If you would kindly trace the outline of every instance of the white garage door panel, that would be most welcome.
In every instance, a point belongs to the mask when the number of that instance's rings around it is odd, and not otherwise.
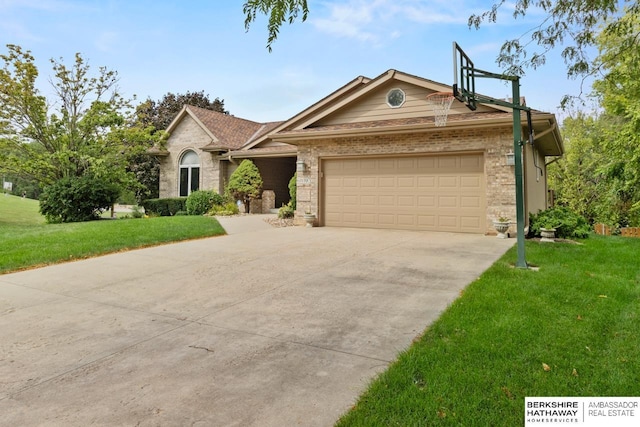
[[[332,159],[323,161],[324,185],[323,201],[325,226],[437,230],[484,233],[485,224],[484,158],[479,153],[450,156],[424,156],[389,158],[345,159]]]

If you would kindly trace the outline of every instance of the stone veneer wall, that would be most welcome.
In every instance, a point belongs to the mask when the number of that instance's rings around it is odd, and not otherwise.
[[[322,213],[319,209],[319,189],[318,184],[321,158],[378,155],[427,154],[472,152],[482,152],[484,156],[485,180],[487,210],[486,221],[488,234],[493,232],[492,220],[504,215],[515,221],[515,178],[512,166],[506,166],[506,153],[512,151],[513,145],[512,127],[496,128],[459,130],[452,132],[445,130],[426,133],[414,133],[352,137],[336,139],[315,139],[298,141],[298,158],[307,164],[307,172],[297,172],[298,176],[296,223],[303,223],[302,217],[307,209],[321,217]]]
[[[178,185],[178,176],[179,162],[180,158],[184,152],[190,149],[197,153],[200,159],[200,179],[199,188],[205,190],[214,190],[220,192],[219,171],[220,163],[215,157],[215,155],[208,152],[203,152],[200,148],[211,142],[211,138],[202,129],[191,117],[185,117],[172,133],[167,142],[167,148],[170,154],[168,156],[160,158],[160,183],[159,194],[161,198],[177,197],[179,192]]]

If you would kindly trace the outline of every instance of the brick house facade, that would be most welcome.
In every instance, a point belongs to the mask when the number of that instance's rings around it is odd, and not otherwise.
[[[248,152],[241,148],[268,132],[281,122],[260,123],[209,110],[186,105],[167,128],[169,135],[165,148],[151,150],[160,160],[160,174],[159,193],[161,198],[185,196],[195,189],[213,190],[222,194],[230,176],[242,160],[251,159],[259,169],[264,183],[263,189],[274,193],[271,209],[289,201],[288,182],[295,173],[296,148],[285,144],[272,143],[268,141]],[[198,160],[198,165],[184,165],[182,161],[187,153],[194,153]],[[189,185],[180,185],[183,177],[187,178]]]
[[[300,222],[307,211],[316,215],[317,225],[409,229],[483,233],[493,233],[492,222],[499,217],[515,218],[515,188],[514,167],[507,162],[507,155],[514,151],[511,109],[494,105],[479,105],[476,111],[469,111],[461,102],[453,101],[445,127],[436,126],[433,110],[426,101],[426,96],[434,92],[451,91],[449,86],[390,69],[374,79],[358,77],[287,121],[263,126],[234,148],[213,152],[220,143],[207,141],[195,125],[186,123],[175,126],[167,148],[173,152],[173,166],[182,151],[190,146],[212,155],[212,163],[202,177],[220,188],[234,165],[224,159],[254,158],[262,171],[274,181],[271,186],[284,193],[284,183],[295,172],[298,178],[296,219]],[[563,154],[562,140],[553,114],[533,110],[531,122],[534,144],[523,144],[525,212],[536,212],[547,207],[546,158]],[[160,194],[169,194],[168,188],[175,185],[176,170],[167,164],[164,168]],[[527,121],[523,120],[523,135],[529,135]],[[290,175],[283,179],[280,170]]]

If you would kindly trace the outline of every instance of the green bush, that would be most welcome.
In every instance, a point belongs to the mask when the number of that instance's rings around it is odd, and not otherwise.
[[[295,211],[293,199],[288,203],[288,204],[284,205],[279,209],[278,214],[278,218],[292,218],[294,215]]]
[[[186,211],[186,203],[187,197],[180,197],[178,198],[171,198],[149,199],[143,201],[142,204],[148,216],[174,216],[179,211]]]
[[[116,201],[120,193],[120,188],[116,185],[88,175],[77,177],[66,177],[45,188],[40,198],[40,211],[45,217],[48,222],[57,223],[78,222],[99,219],[101,214],[101,209],[107,209]]]
[[[212,207],[208,213],[210,215],[228,216],[237,215],[239,212],[238,206],[232,202],[228,202],[222,205],[216,204]]]
[[[132,217],[138,219],[142,218],[144,217],[144,213],[141,211],[139,206],[135,205],[132,209]]]
[[[261,197],[263,182],[259,170],[251,160],[245,159],[240,164],[236,170],[231,174],[226,190],[228,194],[236,200],[242,201],[245,206],[245,212],[249,213],[250,209],[250,200]]]
[[[289,202],[293,211],[295,211],[296,207],[297,199],[297,179],[295,173],[292,178],[290,180],[288,184],[289,191],[290,197],[290,202]]]
[[[214,205],[223,205],[226,201],[224,197],[213,191],[207,190],[199,190],[191,193],[188,197],[186,203],[186,210],[189,215],[203,215],[209,211]]]
[[[534,235],[540,235],[540,228],[556,228],[556,237],[563,238],[587,238],[591,231],[591,229],[585,218],[566,207],[558,206],[541,211],[536,214],[530,214],[530,232]]]

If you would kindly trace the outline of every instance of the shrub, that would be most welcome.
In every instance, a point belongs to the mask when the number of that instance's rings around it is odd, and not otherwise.
[[[259,198],[261,196],[263,181],[256,165],[250,160],[245,159],[231,175],[226,190],[235,200],[241,200],[245,206],[245,212],[249,213],[251,199]]]
[[[186,211],[185,203],[186,204],[187,197],[180,197],[178,198],[172,198],[150,199],[144,200],[142,204],[148,216],[174,216],[179,211]]]
[[[237,215],[239,212],[238,206],[232,202],[228,202],[221,205],[216,204],[212,208],[208,213],[210,215],[228,216]]]
[[[186,210],[189,215],[203,215],[209,211],[215,204],[220,205],[224,203],[224,198],[213,191],[207,190],[200,190],[194,191],[188,196],[186,203]]]
[[[530,232],[536,235],[540,235],[540,228],[556,228],[556,237],[563,238],[587,238],[591,231],[590,227],[585,218],[566,207],[558,206],[541,211],[536,214],[530,214]]]
[[[100,210],[109,208],[117,199],[120,193],[120,188],[116,185],[88,175],[77,177],[66,177],[45,188],[40,198],[40,211],[45,217],[47,221],[55,223],[64,222],[75,222],[99,219],[101,214]]]
[[[144,217],[144,213],[141,211],[139,206],[135,205],[132,209],[132,217],[138,219],[142,218]]]
[[[292,218],[294,215],[295,211],[293,199],[288,203],[288,204],[284,205],[279,209],[278,214],[278,218]]]
[[[290,202],[292,210],[295,211],[296,207],[297,199],[297,179],[295,173],[292,178],[290,180],[288,184],[289,191],[290,197]]]

